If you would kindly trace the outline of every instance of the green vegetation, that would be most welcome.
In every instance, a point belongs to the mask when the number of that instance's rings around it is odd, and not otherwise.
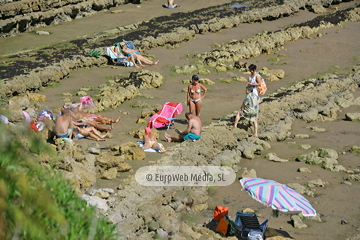
[[[271,61],[276,62],[274,61],[279,61],[280,59],[276,57],[271,57],[273,58],[270,58],[266,61]]]
[[[350,149],[350,153],[353,153],[360,154],[360,147],[354,146]]]
[[[279,55],[276,56],[278,57],[285,57],[287,56],[283,54],[279,54]]]
[[[300,81],[307,81],[308,79],[312,79],[316,78],[314,79],[320,78],[327,74],[339,74],[339,73],[342,69],[338,66],[331,66],[330,65],[329,70],[328,70],[324,72],[319,72],[316,74],[308,78],[304,78]]]
[[[56,88],[62,85],[60,84],[62,83],[55,83],[50,85],[49,84],[49,88]]]
[[[130,106],[133,108],[148,108],[149,106],[150,105],[145,102],[138,101],[136,102],[132,105]]]
[[[56,153],[40,140],[36,134],[26,129],[11,128],[7,125],[0,123],[0,239],[116,239],[116,235],[114,232],[115,226],[111,224],[103,218],[97,218],[92,207],[87,207],[87,203],[78,197],[74,190],[70,187],[69,182],[61,179],[60,174],[50,167],[44,168],[37,163],[39,158],[48,165],[57,158]]]

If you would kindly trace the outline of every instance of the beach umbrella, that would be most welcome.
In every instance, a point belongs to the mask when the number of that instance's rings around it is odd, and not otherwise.
[[[260,178],[241,178],[240,182],[244,189],[248,192],[251,197],[258,201],[267,206],[272,207],[272,209],[277,210],[284,212],[291,211],[301,211],[304,216],[307,217],[316,216],[316,210],[311,206],[310,202],[306,199],[298,192],[284,185],[274,181]]]

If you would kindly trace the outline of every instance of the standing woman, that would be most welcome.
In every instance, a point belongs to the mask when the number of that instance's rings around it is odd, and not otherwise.
[[[247,86],[252,86],[253,90],[253,94],[254,92],[258,97],[258,91],[257,86],[258,88],[261,84],[261,79],[262,79],[260,75],[256,72],[257,66],[253,64],[252,63],[249,67],[250,74],[248,80]]]
[[[207,90],[205,86],[199,83],[199,78],[197,75],[193,75],[192,78],[192,83],[188,86],[187,99],[187,104],[189,107],[189,113],[190,111],[193,115],[195,110],[197,118],[198,117],[200,117],[200,111],[202,104],[202,99],[205,97]],[[201,90],[203,90],[203,95],[201,95]]]

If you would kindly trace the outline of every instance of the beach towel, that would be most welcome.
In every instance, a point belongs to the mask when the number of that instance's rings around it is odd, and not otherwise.
[[[51,111],[48,110],[44,110],[40,112],[37,116],[38,121],[42,121],[46,119],[52,120],[54,117],[54,116]]]
[[[147,149],[144,149],[144,152],[154,152],[161,153],[161,151],[160,150],[156,150],[151,148]],[[142,147],[144,145],[143,142],[139,141],[137,142],[139,145],[139,147]],[[160,144],[159,142],[158,144],[162,146],[161,142]]]
[[[8,118],[3,115],[0,115],[0,121],[6,124],[8,124],[9,123]]]

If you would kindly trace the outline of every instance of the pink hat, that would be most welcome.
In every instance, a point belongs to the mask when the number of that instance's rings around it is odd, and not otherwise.
[[[152,131],[150,127],[146,127],[145,130],[145,134],[148,134],[152,132],[150,131]]]

